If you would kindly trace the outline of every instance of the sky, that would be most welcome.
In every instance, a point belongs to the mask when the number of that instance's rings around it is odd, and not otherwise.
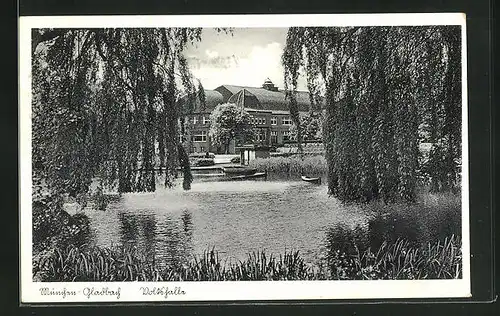
[[[286,40],[287,28],[234,28],[232,34],[228,34],[207,28],[202,30],[202,40],[188,47],[185,52],[192,74],[201,81],[205,89],[213,89],[223,84],[260,87],[267,77],[280,89],[284,89],[283,78],[283,67],[281,63],[281,57]],[[306,90],[305,78],[298,81],[298,90]]]

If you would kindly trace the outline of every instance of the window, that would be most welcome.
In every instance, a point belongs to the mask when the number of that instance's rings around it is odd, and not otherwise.
[[[290,131],[283,131],[283,141],[287,141],[291,140],[290,133],[291,135]]]
[[[195,142],[206,142],[207,140],[207,132],[205,131],[199,131],[194,133],[192,137],[192,141]]]
[[[196,116],[195,115],[192,119],[192,124],[195,125],[196,125],[198,121]]]
[[[275,116],[274,115],[271,119],[271,125],[277,125],[277,117]]]
[[[257,117],[251,116],[250,120],[251,124],[256,125],[265,125],[266,123],[266,118],[264,117]]]
[[[203,116],[203,125],[209,124],[210,122],[210,118],[205,116]]]
[[[271,131],[271,143],[277,143],[278,141],[278,132],[276,131]]]
[[[255,134],[256,138],[256,141],[265,141],[266,139],[266,131],[263,129],[258,129]]]
[[[283,117],[282,120],[282,125],[292,125],[292,121],[290,117]]]

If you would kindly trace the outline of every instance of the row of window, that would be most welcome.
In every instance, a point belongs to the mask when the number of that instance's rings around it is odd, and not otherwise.
[[[258,130],[256,133],[255,141],[266,141],[267,133],[263,130]],[[294,140],[294,137],[291,136],[291,132],[289,131],[282,131],[282,135],[283,141],[287,141]],[[271,143],[277,143],[278,141],[278,131],[271,131],[270,133]]]
[[[198,131],[193,135],[192,136],[192,141],[195,142],[206,142],[207,140],[207,132],[205,131]],[[258,130],[257,129],[255,137],[256,136],[255,140],[258,141],[266,141],[266,134],[265,130]],[[278,141],[278,131],[272,131],[270,132],[271,142],[273,143],[277,143]],[[291,132],[289,131],[282,131],[283,140],[285,141],[294,140],[291,136]]]
[[[203,116],[201,120],[197,119],[199,118],[195,116],[191,118],[191,119],[192,124],[195,125],[199,123],[197,122],[203,123],[201,124],[206,125],[210,124],[210,118],[206,116]],[[251,124],[256,125],[266,125],[267,121],[266,117],[251,117]],[[292,121],[290,117],[282,117],[281,120],[281,124],[287,126],[288,126],[292,125]],[[278,123],[278,117],[274,116],[272,116],[270,121],[271,125],[277,125]]]
[[[252,117],[251,119],[251,123],[255,125],[263,125],[267,124],[267,121],[265,117]],[[290,117],[282,117],[281,120],[281,124],[287,126],[292,125],[292,121]],[[270,121],[271,125],[277,125],[278,123],[278,117],[274,116],[272,116]]]
[[[206,152],[206,150],[204,146],[200,146],[199,149],[198,153],[199,152]],[[192,146],[191,148],[191,152],[197,152],[196,147]]]
[[[266,139],[266,132],[263,130],[259,130],[256,134],[256,141],[265,141]],[[283,141],[287,141],[294,140],[294,137],[291,136],[291,132],[289,131],[282,131],[282,135]],[[271,131],[270,133],[271,143],[277,143],[278,141],[278,131]]]
[[[206,125],[210,123],[210,118],[206,116],[203,116],[201,120],[198,120],[198,117],[194,116],[195,117],[192,117],[191,121],[193,125],[195,125],[199,122],[200,122],[204,125]]]
[[[266,123],[266,118],[264,117],[251,117],[251,124],[256,125],[265,125]]]

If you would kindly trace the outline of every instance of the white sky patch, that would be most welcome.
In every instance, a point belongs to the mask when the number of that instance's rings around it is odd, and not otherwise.
[[[205,53],[209,58],[208,60],[200,60],[196,63],[190,63],[191,70],[194,76],[201,80],[203,86],[207,89],[213,89],[221,85],[226,84],[256,87],[260,87],[266,78],[270,78],[276,86],[281,89],[284,88],[283,80],[284,70],[281,62],[281,58],[283,51],[283,46],[281,43],[273,42],[266,45],[254,45],[249,47],[249,53],[244,57],[231,58],[231,55],[226,56],[222,56],[216,51],[206,50]],[[220,59],[229,60],[229,64],[221,65],[217,63],[211,62],[211,59]],[[302,81],[299,85],[299,90],[304,90],[306,86]]]
[[[213,51],[206,49],[208,50],[205,50],[206,55],[210,58],[215,58],[219,56],[219,53],[217,51]]]

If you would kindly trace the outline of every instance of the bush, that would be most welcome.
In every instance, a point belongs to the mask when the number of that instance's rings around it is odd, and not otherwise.
[[[90,232],[90,221],[86,215],[82,213],[78,213],[72,216],[62,209],[62,198],[58,198],[49,195],[33,201],[32,213],[33,221],[33,249],[35,254],[54,247],[65,247],[71,244],[78,245],[82,245],[87,238]]]

